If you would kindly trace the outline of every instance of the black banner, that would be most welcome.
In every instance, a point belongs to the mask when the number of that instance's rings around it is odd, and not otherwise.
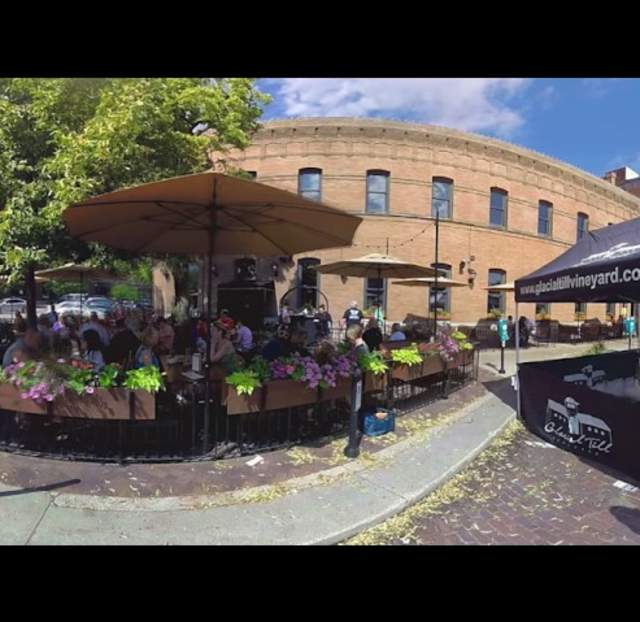
[[[603,463],[636,480],[640,480],[640,387],[637,377],[639,350],[593,356],[521,364],[518,372],[521,394],[521,414],[528,427],[546,441],[587,459]]]

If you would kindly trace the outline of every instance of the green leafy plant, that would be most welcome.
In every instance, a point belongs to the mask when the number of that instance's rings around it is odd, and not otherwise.
[[[363,354],[358,357],[358,364],[361,370],[365,372],[369,372],[375,375],[380,375],[386,373],[388,369],[388,365],[384,360],[383,355],[379,352],[372,352],[368,354]]]
[[[395,363],[403,365],[412,366],[420,364],[423,362],[423,357],[419,351],[416,344],[412,344],[411,347],[392,350],[390,352],[391,360]]]
[[[70,389],[80,396],[87,392],[87,388],[90,384],[93,378],[94,374],[91,369],[67,367],[66,373],[67,371],[66,378],[64,383],[66,387]]]
[[[118,366],[114,364],[111,364],[104,367],[102,371],[98,375],[98,387],[106,389],[110,389],[117,385],[116,383],[120,370]]]
[[[139,301],[139,292],[137,288],[131,285],[123,283],[119,283],[112,286],[110,292],[111,297],[118,300],[122,300]]]
[[[130,370],[125,373],[125,379],[123,386],[130,390],[145,390],[152,393],[165,389],[164,380],[160,371],[154,364],[137,369]]]
[[[251,363],[247,371],[254,373],[257,378],[262,382],[263,382],[269,379],[271,375],[270,367],[270,363],[265,359],[261,356],[256,356]]]
[[[247,395],[252,395],[255,389],[261,387],[262,383],[256,372],[250,369],[243,369],[235,372],[226,377],[225,382],[234,387],[238,395],[246,394]]]

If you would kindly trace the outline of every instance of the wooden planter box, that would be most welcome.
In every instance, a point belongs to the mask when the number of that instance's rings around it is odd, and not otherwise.
[[[276,380],[267,383],[264,387],[256,389],[251,396],[237,394],[235,388],[225,383],[223,394],[223,402],[227,409],[227,414],[231,415],[281,409],[304,405],[311,405],[317,403],[319,396],[318,391],[308,389],[300,382],[292,380]]]
[[[458,368],[467,365],[473,364],[474,354],[475,350],[466,350],[458,353],[455,356],[452,360],[446,362],[446,368],[450,370]]]
[[[155,394],[140,390],[132,392],[124,388],[104,389],[96,388],[94,394],[79,396],[68,392],[65,396],[56,398],[50,406],[40,406],[30,399],[22,399],[20,395],[21,391],[12,385],[3,382],[0,386],[0,409],[20,412],[30,414],[51,415],[55,417],[93,419],[128,420],[132,418],[136,420],[155,420]],[[133,396],[133,412],[130,403],[131,392]]]
[[[391,377],[395,379],[407,382],[423,377],[423,363],[411,366],[407,365],[394,365],[391,371]]]
[[[366,373],[364,377],[364,392],[368,393],[384,391],[387,386],[387,373],[383,374],[377,375],[370,373]]]
[[[343,399],[349,399],[350,397],[352,383],[352,379],[350,378],[338,378],[337,380],[336,387],[332,387],[320,390],[320,400],[325,401]]]
[[[442,373],[445,369],[444,361],[438,353],[437,355],[431,355],[426,357],[423,363],[423,376],[428,376],[437,374]]]

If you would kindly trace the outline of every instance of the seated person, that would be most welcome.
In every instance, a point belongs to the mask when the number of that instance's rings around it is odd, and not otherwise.
[[[362,336],[370,351],[375,351],[380,349],[380,346],[383,340],[383,336],[378,324],[377,318],[372,318]]]
[[[159,340],[158,333],[151,325],[143,331],[142,336],[141,343],[136,352],[134,358],[134,367],[139,368],[153,365],[159,368],[161,367],[159,359],[155,352]]]
[[[41,336],[38,331],[32,328],[26,328],[24,335],[18,337],[14,343],[5,351],[2,363],[3,369],[14,363],[29,360],[37,357],[40,351]]]
[[[211,342],[211,363],[215,365],[222,370],[225,375],[234,372],[238,367],[238,356],[231,340],[230,331],[218,326],[216,339]]]
[[[245,325],[242,321],[238,320],[236,324],[236,341],[238,352],[244,353],[252,351],[254,346],[253,341],[253,334],[249,327]]]
[[[272,361],[282,356],[289,350],[289,331],[286,325],[279,325],[275,334],[265,345],[261,353],[262,357],[268,361]]]
[[[140,341],[129,327],[126,326],[124,318],[116,320],[115,333],[105,353],[107,363],[116,363],[122,365],[126,365],[129,360],[133,360],[136,352],[140,346]]]
[[[108,332],[106,328],[100,323],[96,312],[92,312],[90,316],[90,320],[82,325],[80,328],[80,336],[84,338],[84,333],[89,330],[95,330],[98,334],[102,343],[103,347],[107,347],[110,341],[110,337]]]
[[[291,335],[289,339],[288,345],[285,349],[285,356],[296,354],[303,356],[309,356],[310,354],[306,346],[307,335],[305,331],[301,330],[295,330]]]
[[[92,363],[93,367],[96,371],[100,371],[104,368],[105,364],[103,353],[103,346],[99,334],[93,330],[87,330],[83,335],[85,353],[82,358],[86,361]]]
[[[392,326],[392,332],[389,338],[389,341],[402,341],[406,340],[406,335],[401,329],[401,325],[395,322]]]
[[[159,316],[155,326],[159,335],[158,354],[169,354],[173,352],[175,333],[174,329],[164,316]]]
[[[14,329],[15,334],[24,335],[27,329],[27,324],[21,313],[18,310],[15,314]]]
[[[235,325],[234,321],[229,314],[229,312],[227,309],[223,309],[220,314],[219,320],[218,321],[220,325],[224,328],[229,331],[234,329]]]
[[[357,356],[364,354],[369,354],[369,347],[362,337],[363,333],[363,327],[359,324],[353,324],[346,329],[346,339],[354,349]]]

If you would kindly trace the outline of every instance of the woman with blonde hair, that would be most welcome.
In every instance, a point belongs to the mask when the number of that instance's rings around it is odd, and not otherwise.
[[[160,361],[154,350],[156,349],[159,342],[159,335],[157,330],[153,326],[149,326],[142,332],[141,339],[141,344],[135,354],[134,361],[134,367],[137,368],[153,365],[160,368]]]

